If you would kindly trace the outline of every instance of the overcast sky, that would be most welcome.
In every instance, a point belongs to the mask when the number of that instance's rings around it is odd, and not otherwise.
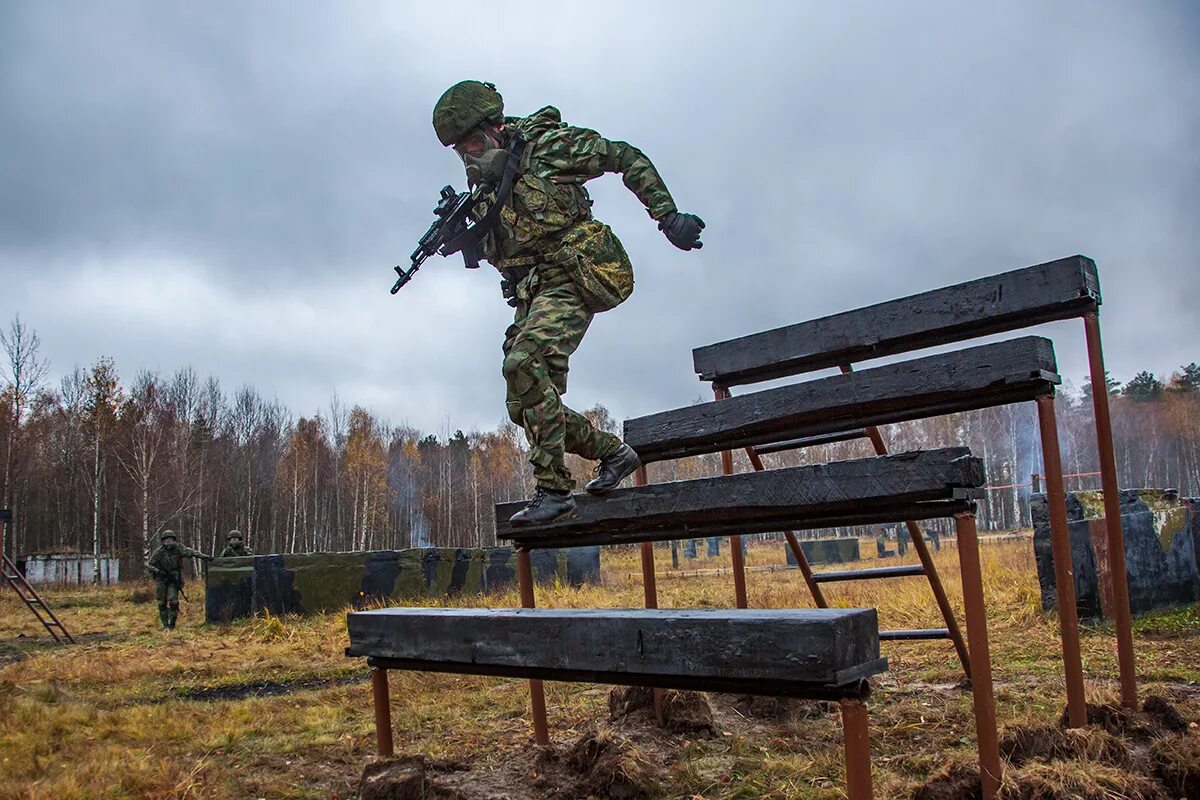
[[[630,302],[597,318],[572,366],[568,403],[581,409],[602,402],[619,418],[685,405],[701,395],[689,352],[699,345],[1080,252],[1097,259],[1104,293],[1102,320],[1110,371],[1123,381],[1142,368],[1163,374],[1200,357],[1200,6],[1190,3],[629,2],[581,3],[49,3],[13,0],[0,7],[0,323],[18,314],[40,334],[55,376],[109,354],[127,381],[143,367],[168,373],[188,363],[233,390],[246,382],[304,415],[325,407],[331,394],[424,429],[493,427],[504,418],[499,339],[511,316],[493,270],[465,271],[458,259],[433,258],[398,296],[389,295],[393,264],[406,262],[443,184],[464,182],[457,159],[439,146],[430,126],[431,107],[445,87],[463,78],[492,80],[517,116],[553,103],[568,121],[635,144],[653,158],[680,206],[706,219],[705,249],[686,254],[671,247],[615,175],[591,183],[597,216],[613,226],[633,258],[639,284]],[[1086,371],[1078,322],[1045,327],[1055,340],[1061,372],[1077,383]]]

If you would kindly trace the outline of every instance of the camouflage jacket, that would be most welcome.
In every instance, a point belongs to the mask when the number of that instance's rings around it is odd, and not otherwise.
[[[592,201],[583,183],[609,172],[622,174],[623,182],[641,201],[652,218],[659,219],[677,208],[654,164],[639,150],[624,142],[608,140],[595,131],[566,125],[557,109],[548,105],[526,118],[505,118],[505,126],[520,129],[527,139],[519,174],[496,229],[486,238],[484,257],[497,268],[524,266],[536,263],[559,248],[562,235],[572,227],[591,218]],[[478,213],[486,213],[486,205]]]
[[[223,550],[219,556],[223,558],[228,557],[238,557],[254,555],[253,551],[244,545],[240,545],[236,546],[232,545],[227,545]]]
[[[145,562],[146,570],[157,580],[173,580],[181,582],[183,560],[188,557],[209,558],[208,554],[177,544],[173,546],[164,545],[155,550]]]

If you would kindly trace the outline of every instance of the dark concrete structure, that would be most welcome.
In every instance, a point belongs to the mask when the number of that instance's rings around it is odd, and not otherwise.
[[[836,538],[834,539],[804,540],[799,541],[802,552],[810,564],[845,563],[860,560],[860,547],[858,538]],[[786,548],[788,566],[794,568],[799,566],[794,554],[790,548]]]
[[[510,589],[517,585],[516,555],[511,547],[487,548],[416,548],[394,551],[268,555],[218,559],[208,566],[206,580],[206,621],[219,623],[268,611],[273,614],[322,612],[367,605],[381,600],[452,596]],[[540,582],[560,581],[574,586],[600,581],[599,548],[594,547],[569,550],[546,550],[533,554],[533,577]]]
[[[1142,614],[1158,608],[1200,601],[1200,499],[1180,499],[1172,490],[1134,489],[1119,492],[1131,612]],[[1103,499],[1101,491],[1067,493],[1066,500],[1078,615],[1088,619],[1111,618],[1111,593]],[[1031,507],[1034,526],[1034,544],[1043,608],[1050,611],[1056,604],[1056,584],[1045,495],[1032,496]]]

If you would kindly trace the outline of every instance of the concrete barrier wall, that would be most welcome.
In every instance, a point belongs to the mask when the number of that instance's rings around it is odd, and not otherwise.
[[[1132,489],[1120,493],[1131,610],[1135,614],[1143,614],[1154,609],[1200,601],[1200,499],[1180,499],[1172,490]],[[1111,618],[1111,606],[1106,532],[1102,493],[1098,491],[1068,493],[1066,502],[1079,617],[1086,619]],[[1035,554],[1043,608],[1051,611],[1056,605],[1057,592],[1047,507],[1044,493],[1031,497]]]
[[[809,540],[800,540],[801,549],[809,563],[814,565],[834,563],[845,563],[860,560],[860,547],[858,538],[837,538],[835,539]],[[792,567],[799,567],[790,548],[785,542],[781,544],[786,552],[788,565]]]
[[[95,558],[90,554],[54,554],[52,555],[29,555],[17,560],[17,567],[29,583],[35,585],[48,584],[89,585],[93,583],[95,572]],[[105,555],[100,556],[100,582],[104,584],[119,582],[119,559]]]
[[[208,565],[206,577],[206,621],[223,622],[268,611],[273,614],[296,613],[301,614],[335,610],[351,606],[357,608],[379,601],[475,594],[517,587],[517,557],[512,547],[489,548],[418,548],[393,551],[268,555],[218,559]],[[599,547],[534,551],[530,554],[535,582],[544,583],[560,582],[575,586],[599,581]]]

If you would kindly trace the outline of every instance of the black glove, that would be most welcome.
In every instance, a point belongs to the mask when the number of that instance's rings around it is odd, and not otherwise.
[[[704,221],[699,217],[693,214],[671,211],[659,220],[658,228],[663,232],[671,243],[678,248],[686,251],[703,247],[699,239],[701,232],[705,227]]]
[[[502,276],[500,284],[502,294],[509,306],[514,308],[518,305],[518,301],[516,292],[517,282]]]

